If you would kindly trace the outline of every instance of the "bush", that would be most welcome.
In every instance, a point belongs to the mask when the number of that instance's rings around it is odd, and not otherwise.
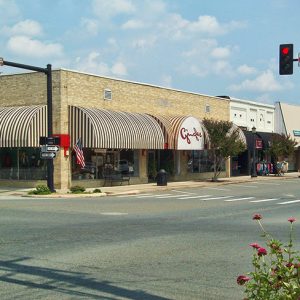
[[[253,249],[252,263],[254,270],[246,275],[250,276],[240,275],[237,279],[237,284],[245,286],[245,294],[248,296],[244,299],[282,300],[290,299],[293,300],[300,299],[300,260],[299,251],[293,250],[293,223],[297,220],[294,218],[289,218],[290,225],[289,238],[289,242],[286,246],[281,242],[273,238],[264,228],[261,222],[262,216],[258,214],[253,215],[253,220],[257,221],[266,239],[266,248],[262,247],[256,243],[249,244]]]
[[[85,192],[85,188],[81,186],[76,185],[78,186],[72,186],[70,189],[71,193],[78,194],[80,193],[84,193]]]
[[[93,190],[93,193],[101,193],[101,190],[97,188]]]
[[[49,188],[47,187],[49,186],[43,185],[37,185],[36,188],[36,190],[33,190],[28,193],[28,194],[43,195],[51,194],[51,192]]]

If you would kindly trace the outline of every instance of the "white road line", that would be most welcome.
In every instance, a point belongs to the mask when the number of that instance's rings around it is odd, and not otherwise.
[[[264,199],[249,201],[253,203],[266,202],[279,200],[279,198],[267,198],[269,199]]]
[[[252,199],[255,197],[245,197],[243,198],[238,198],[226,200],[223,200],[229,202],[239,201]]]
[[[172,196],[174,194],[159,194],[161,195],[156,195],[155,198],[164,198],[168,196]],[[177,194],[177,196],[178,196],[178,195]]]
[[[189,194],[194,195],[197,194],[192,192],[188,192],[177,190],[172,190],[170,191],[184,194]]]
[[[161,196],[161,194],[156,194],[158,195],[152,194],[145,194],[141,195],[137,195],[137,198],[141,198],[156,197]]]
[[[247,185],[236,185],[239,187],[253,188],[257,188],[259,186]]]
[[[277,183],[267,182],[256,182],[256,184],[267,185],[274,185],[278,186],[282,184]]]
[[[225,199],[233,197],[234,196],[219,196],[221,197],[216,197],[210,198],[200,199],[204,201],[216,200],[221,199]]]
[[[116,212],[104,212],[99,214],[109,216],[115,216],[128,215],[128,213]]]
[[[181,200],[187,199],[191,199],[202,198],[209,197],[212,195],[198,195],[196,196],[189,196],[177,198]]]
[[[181,195],[167,195],[163,196],[163,195],[159,197],[155,197],[159,199],[172,198],[177,198],[183,196]]]
[[[291,200],[293,201],[289,201],[278,203],[276,204],[282,205],[296,203],[300,202],[300,200]]]
[[[205,187],[205,189],[217,190],[222,191],[230,191],[230,189],[223,188],[219,188]]]

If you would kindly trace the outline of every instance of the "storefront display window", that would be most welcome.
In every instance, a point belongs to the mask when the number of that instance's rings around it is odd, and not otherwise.
[[[196,173],[213,172],[213,159],[212,154],[210,150],[196,150],[190,152],[190,158],[188,161],[188,171],[192,173]],[[221,170],[225,170],[225,164],[224,163]]]
[[[72,179],[103,179],[103,174],[109,170],[112,172],[127,174],[131,176],[139,176],[139,167],[138,150],[100,149],[83,149],[85,160],[86,165],[83,169],[78,165],[76,163],[76,158],[74,152],[72,155]]]
[[[0,148],[0,157],[2,158],[0,161],[1,165],[0,172],[0,179],[25,180],[45,180],[47,172],[46,164],[45,160],[40,159],[40,148]]]

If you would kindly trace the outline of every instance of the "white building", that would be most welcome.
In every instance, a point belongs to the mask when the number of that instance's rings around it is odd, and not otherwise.
[[[258,132],[274,132],[275,130],[274,124],[275,106],[273,105],[265,104],[252,101],[230,98],[230,119],[233,123],[247,131],[251,131],[252,127],[255,127]]]

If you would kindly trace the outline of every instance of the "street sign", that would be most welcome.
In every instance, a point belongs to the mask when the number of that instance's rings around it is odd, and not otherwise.
[[[50,146],[46,145],[46,152],[50,152],[54,151],[55,152],[59,151],[60,148],[57,146]]]
[[[43,159],[52,159],[56,157],[56,153],[54,152],[41,152],[40,154],[40,158]]]
[[[41,136],[40,139],[40,145],[60,145],[60,137],[47,137]]]

